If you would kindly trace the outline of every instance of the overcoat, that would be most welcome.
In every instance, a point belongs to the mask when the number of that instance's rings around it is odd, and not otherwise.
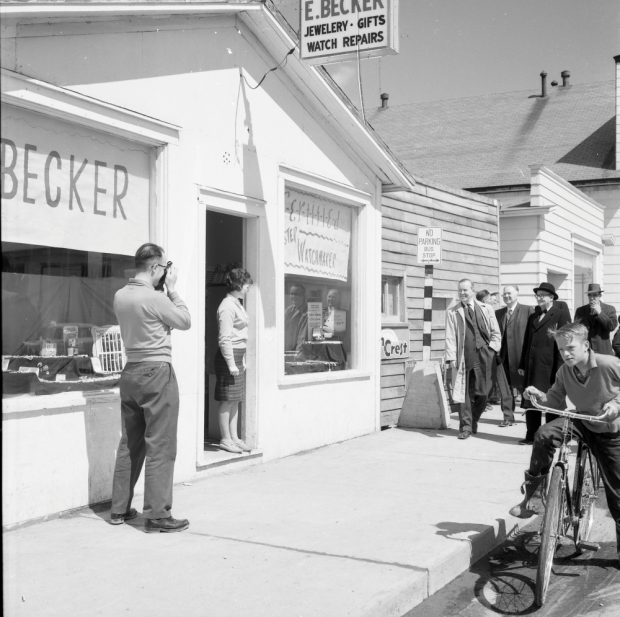
[[[453,362],[454,366],[451,373],[452,385],[452,400],[456,403],[464,403],[466,389],[465,380],[464,342],[465,338],[465,317],[463,304],[459,302],[448,310],[446,321],[446,343],[445,360]],[[474,300],[475,304],[479,307],[490,335],[489,346],[496,352],[500,352],[501,342],[501,335],[493,306]]]
[[[554,339],[548,332],[552,329],[557,329],[571,321],[570,314],[567,305],[563,302],[554,302],[550,309],[545,313],[543,318],[539,319],[541,315],[540,307],[536,307],[534,312],[528,319],[519,368],[524,369],[523,386],[527,387],[532,385],[544,392],[554,383],[556,372],[563,362]]]
[[[523,346],[526,329],[529,316],[534,312],[534,307],[517,303],[514,308],[509,322],[507,318],[508,307],[503,307],[496,311],[496,315],[502,337],[500,356],[511,387],[523,388],[523,378],[518,372]]]
[[[594,352],[609,355],[614,355],[610,336],[617,324],[617,320],[615,308],[611,305],[601,302],[601,313],[598,315],[592,314],[589,304],[576,309],[574,321],[581,323],[588,328],[590,345]]]

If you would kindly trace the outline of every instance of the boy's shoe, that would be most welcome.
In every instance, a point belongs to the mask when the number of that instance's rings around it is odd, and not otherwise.
[[[114,525],[118,525],[123,523],[126,521],[131,520],[137,517],[138,513],[135,508],[131,508],[126,512],[121,514],[115,513],[111,513],[110,518],[110,524]]]

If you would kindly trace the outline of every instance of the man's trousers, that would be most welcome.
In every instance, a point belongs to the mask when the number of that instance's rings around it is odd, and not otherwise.
[[[178,387],[174,370],[169,362],[130,362],[124,368],[120,382],[121,410],[121,438],[118,447],[113,481],[112,504],[112,513],[122,514],[129,510],[134,494],[134,487],[145,464],[145,486],[143,516],[149,519],[166,518],[171,516],[173,475],[177,446],[177,427],[179,407]]]

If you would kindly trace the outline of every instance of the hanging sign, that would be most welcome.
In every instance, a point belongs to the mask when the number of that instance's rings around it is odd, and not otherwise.
[[[417,252],[418,263],[427,264],[441,264],[441,251],[442,229],[437,227],[427,227],[425,228],[419,228],[418,233],[418,254]]]
[[[397,26],[398,0],[301,0],[300,15],[300,58],[322,64],[354,58],[379,56],[397,52]]]
[[[288,188],[285,192],[284,266],[286,274],[293,274],[347,281],[352,221],[351,207],[336,203],[322,197],[304,193]]]
[[[0,144],[0,189],[2,200],[1,220],[3,240],[14,242],[98,252],[132,255],[140,244],[149,238],[150,155],[148,149],[129,141],[30,111],[3,105]]]

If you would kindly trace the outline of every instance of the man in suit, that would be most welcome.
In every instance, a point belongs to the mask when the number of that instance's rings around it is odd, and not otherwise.
[[[523,384],[524,388],[532,386],[542,391],[547,391],[554,382],[556,373],[563,362],[555,340],[549,335],[549,331],[558,329],[571,321],[570,315],[567,305],[563,302],[557,302],[558,296],[553,285],[547,282],[542,282],[534,291],[538,305],[528,319],[519,366],[519,373],[523,378]],[[535,434],[542,422],[541,412],[536,410],[526,410],[526,436],[518,443],[532,445]],[[525,396],[521,407],[527,407],[529,400]],[[551,414],[546,414],[547,422],[556,417]]]
[[[502,400],[503,421],[499,424],[500,428],[514,424],[515,392],[522,393],[523,389],[523,379],[518,371],[528,319],[535,309],[531,306],[522,305],[518,301],[519,289],[518,285],[508,285],[503,288],[502,294],[505,306],[496,311],[496,317],[499,325],[502,338],[499,358],[501,362],[502,371],[498,370],[498,383]],[[504,373],[505,379],[503,380],[500,372]]]
[[[500,350],[501,336],[493,308],[489,305],[476,301],[472,280],[462,279],[458,284],[458,293],[460,302],[448,310],[446,326],[446,349],[445,356],[446,364],[451,368],[452,386],[452,395],[454,402],[460,403],[460,418],[459,439],[466,439],[477,432],[478,421],[485,408],[488,394],[491,387],[493,366],[496,354]]]
[[[574,321],[581,323],[588,329],[590,346],[595,353],[614,355],[611,339],[611,334],[615,329],[617,321],[616,312],[614,307],[601,301],[601,297],[603,292],[599,284],[589,283],[587,292],[589,303],[576,309]]]

